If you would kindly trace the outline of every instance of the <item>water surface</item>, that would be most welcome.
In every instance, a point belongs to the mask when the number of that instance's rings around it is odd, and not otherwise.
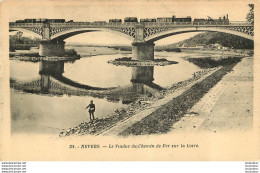
[[[58,62],[54,63],[50,62],[39,62],[35,63],[16,60],[10,60],[10,78],[19,82],[40,81],[47,91],[44,93],[30,93],[11,89],[11,100],[12,130],[13,133],[55,133],[62,129],[66,129],[75,126],[84,121],[89,121],[88,111],[84,108],[89,104],[90,100],[94,100],[96,107],[95,117],[100,118],[112,115],[115,110],[128,106],[122,103],[123,99],[111,102],[111,100],[104,98],[100,98],[89,96],[69,96],[65,94],[59,96],[48,93],[48,81],[51,76],[62,77],[70,81],[69,84],[73,83],[80,84],[79,86],[89,86],[99,88],[108,88],[112,87],[125,88],[130,87],[132,92],[137,92],[137,94],[142,94],[143,84],[139,84],[133,83],[133,79],[137,79],[142,82],[151,82],[157,86],[164,88],[170,86],[175,83],[191,78],[193,73],[200,70],[199,67],[181,58],[188,55],[184,53],[161,52],[155,54],[155,58],[165,58],[179,63],[167,66],[158,66],[147,68],[138,68],[112,65],[107,63],[107,61],[126,56],[122,54],[108,55],[101,55],[89,57],[83,57],[73,63],[65,62],[66,63]],[[141,74],[147,74],[146,78]],[[158,89],[155,86],[154,90]]]

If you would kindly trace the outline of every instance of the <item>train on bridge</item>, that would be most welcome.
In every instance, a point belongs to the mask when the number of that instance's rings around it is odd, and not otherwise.
[[[64,23],[66,22],[65,19],[52,19],[40,18],[38,19],[28,19],[20,20],[16,20],[15,23]],[[70,22],[69,20],[68,22]]]
[[[152,18],[148,18],[140,19],[139,23],[165,23],[172,24],[170,23],[177,24],[184,24],[203,25],[229,25],[229,23],[228,14],[223,16],[222,16],[217,19],[214,19],[208,16],[209,17],[204,19],[202,18],[194,18],[196,19],[192,20],[191,16],[188,16],[183,18],[179,18],[175,16],[169,17]],[[36,19],[30,19],[18,20],[14,22],[17,23],[73,23],[80,24],[99,25],[113,24],[128,23],[138,23],[138,18],[136,17],[128,17],[124,18],[123,22],[122,19],[109,19],[109,21],[108,22],[104,21],[84,22],[75,22],[72,20],[67,21],[64,19],[42,19],[44,18]]]

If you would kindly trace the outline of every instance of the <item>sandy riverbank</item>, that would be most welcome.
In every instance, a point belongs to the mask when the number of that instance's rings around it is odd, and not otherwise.
[[[71,49],[67,49],[65,50],[65,54],[62,56],[40,56],[38,52],[37,53],[34,49],[32,50],[22,50],[15,52],[10,52],[9,55],[10,60],[31,61],[29,62],[47,61],[74,61],[80,59],[80,56],[75,50]]]
[[[66,50],[75,50],[77,54],[78,54],[82,57],[89,57],[101,55],[106,55],[123,54],[131,54],[131,51],[118,50],[114,48],[106,47],[97,47],[77,46],[67,45],[66,48]],[[14,52],[9,52],[9,57],[27,56],[30,57],[39,57],[39,49],[32,49],[30,50],[17,50]]]
[[[254,61],[253,57],[244,58],[244,59],[234,67],[232,71],[223,77],[221,81],[215,86],[197,103],[193,106],[189,112],[191,114],[186,114],[179,122],[175,123],[171,132],[171,133],[175,133],[181,131],[209,131],[214,133],[221,132],[236,131],[245,132],[253,128],[253,61]]]
[[[254,50],[249,50],[251,49],[245,50],[236,49],[222,50],[216,50],[200,49],[181,49],[182,52],[186,52],[197,53],[202,55],[206,55],[206,56],[210,54],[210,55],[214,54],[212,55],[231,56],[241,56],[243,57],[248,56],[252,56],[254,54]]]
[[[73,49],[82,57],[88,57],[100,55],[104,55],[125,54],[132,54],[131,50],[125,49],[118,49],[114,47],[102,46],[94,46],[74,45],[66,45],[66,49]],[[185,53],[194,53],[198,55],[198,57],[211,56],[242,56],[240,57],[251,56],[254,52],[254,50],[242,50],[237,49],[227,50],[213,50],[195,49],[197,50],[191,49],[180,49]],[[37,56],[38,54],[39,49],[33,49],[29,50],[18,50],[15,52],[10,52],[10,56],[24,56],[22,55]],[[154,51],[157,52],[162,52],[160,51]]]
[[[67,45],[66,48],[70,49],[74,49],[77,53],[81,55],[81,57],[88,57],[102,55],[106,55],[123,54],[131,54],[131,51],[118,50],[118,49],[108,47],[104,46],[97,47],[93,46],[76,45]]]

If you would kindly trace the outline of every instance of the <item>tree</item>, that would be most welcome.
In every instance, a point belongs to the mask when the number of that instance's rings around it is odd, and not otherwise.
[[[251,8],[250,9],[249,13],[248,13],[246,18],[248,22],[251,22],[249,23],[254,24],[254,4],[249,4],[247,5]]]

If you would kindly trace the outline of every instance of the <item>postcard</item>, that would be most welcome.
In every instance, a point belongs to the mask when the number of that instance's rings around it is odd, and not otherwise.
[[[29,1],[7,0],[1,2],[1,153],[1,161],[173,161],[259,161],[260,156],[259,79],[259,18],[259,1],[215,1],[141,0],[126,1],[118,0],[87,0],[63,1],[59,0],[41,1]]]

